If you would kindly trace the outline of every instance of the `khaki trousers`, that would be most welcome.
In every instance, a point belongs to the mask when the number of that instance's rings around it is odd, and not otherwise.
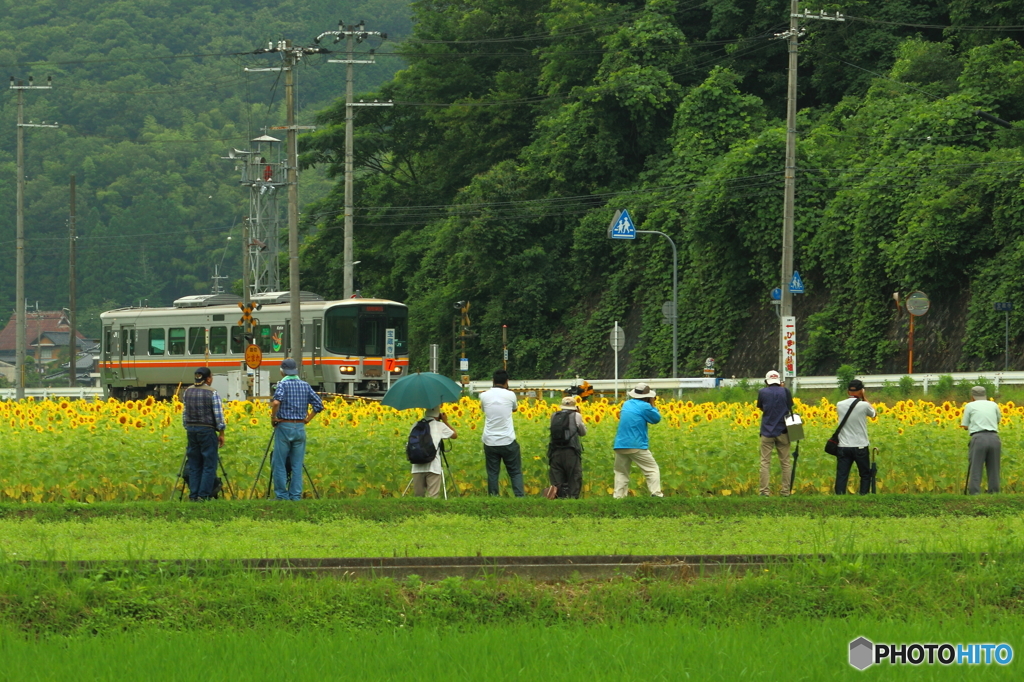
[[[631,463],[636,463],[644,475],[649,492],[652,496],[662,497],[660,478],[660,470],[658,465],[649,449],[615,449],[614,474],[614,498],[619,499],[626,497],[628,492]]]
[[[442,475],[431,473],[412,473],[414,488],[414,495],[417,497],[424,497],[439,498],[442,481]]]
[[[776,437],[760,437],[760,468],[759,491],[760,495],[770,495],[770,470],[772,449],[777,449],[782,469],[782,479],[780,487],[780,494],[787,497],[790,493],[791,473],[790,444],[788,433],[783,433]]]

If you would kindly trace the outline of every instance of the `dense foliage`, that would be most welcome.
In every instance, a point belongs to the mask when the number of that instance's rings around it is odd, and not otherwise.
[[[356,258],[361,260],[358,285],[366,292],[408,301],[418,362],[424,363],[427,343],[451,341],[453,301],[471,300],[476,338],[469,343],[476,376],[501,363],[501,325],[508,325],[515,376],[610,375],[611,355],[605,338],[615,319],[626,326],[629,376],[665,374],[671,366],[671,327],[662,322],[662,304],[671,298],[670,250],[666,240],[647,235],[632,243],[611,243],[604,231],[616,208],[629,208],[642,229],[665,231],[680,247],[679,366],[698,373],[706,356],[716,356],[725,374],[752,372],[773,361],[774,317],[766,295],[779,282],[787,46],[773,36],[788,26],[788,0],[651,0],[645,3],[569,0],[422,2],[414,3],[415,30],[404,46],[409,64],[373,95],[395,99],[395,108],[359,113]],[[935,305],[921,332],[934,370],[994,366],[1002,357],[1002,319],[991,304],[1015,299],[1022,291],[1020,214],[1022,78],[1018,23],[1024,2],[851,1],[837,6],[809,2],[806,9],[843,10],[847,22],[806,21],[800,59],[796,265],[809,291],[798,303],[801,374],[833,372],[844,361],[863,371],[895,368],[908,320],[893,304],[892,292],[927,291]],[[305,252],[309,287],[340,294],[341,185],[309,215],[319,230]],[[339,173],[344,105],[336,104],[319,114],[324,127],[305,141],[305,162]],[[1012,122],[1009,130],[976,114],[979,110]],[[1014,337],[1024,323],[1012,321]]]
[[[249,199],[231,162],[222,159],[232,147],[248,149],[247,140],[284,121],[279,73],[245,73],[244,67],[277,67],[280,57],[251,55],[252,51],[282,38],[309,45],[320,32],[335,29],[340,18],[352,23],[364,18],[371,27],[399,37],[409,30],[408,6],[404,0],[305,1],[241,0],[213,3],[196,0],[129,0],[95,3],[78,0],[34,0],[28,3],[0,1],[0,61],[11,75],[42,85],[50,74],[54,89],[25,91],[25,121],[59,121],[60,129],[25,128],[27,276],[26,292],[30,306],[51,309],[67,306],[69,175],[77,178],[78,290],[86,331],[98,335],[98,311],[148,299],[149,305],[168,304],[177,296],[207,292],[216,265],[231,280],[241,279],[241,223]],[[0,103],[0,249],[0,321],[6,320],[14,304],[16,93],[8,92]],[[344,91],[344,68],[319,56],[303,63],[298,71],[300,123],[310,123],[311,114]],[[393,56],[358,70],[358,86],[367,89],[386,79],[400,64]],[[314,173],[303,188],[318,191]]]

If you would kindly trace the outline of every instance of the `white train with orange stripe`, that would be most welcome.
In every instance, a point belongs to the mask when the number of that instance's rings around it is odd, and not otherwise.
[[[171,308],[132,307],[102,313],[101,381],[106,395],[129,400],[150,395],[168,399],[181,386],[191,385],[195,367],[208,366],[218,376],[244,367],[244,352],[250,341],[259,345],[263,353],[261,372],[269,372],[271,384],[280,380],[280,362],[289,355],[289,292],[275,292],[252,297],[262,308],[252,313],[255,322],[251,337],[246,339],[240,320],[239,298],[229,294],[190,296],[176,300]],[[385,386],[385,329],[395,329],[395,366],[390,372],[392,381],[408,372],[408,307],[402,303],[381,299],[324,300],[319,295],[302,292],[301,308],[303,355],[302,376],[320,391],[362,395],[383,393]]]

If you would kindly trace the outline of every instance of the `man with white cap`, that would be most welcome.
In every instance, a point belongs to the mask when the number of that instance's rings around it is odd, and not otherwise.
[[[575,396],[564,396],[561,401],[560,410],[553,414],[550,421],[550,435],[548,451],[549,469],[549,480],[559,499],[571,498],[578,499],[582,488],[582,444],[580,437],[585,436],[587,431]]]
[[[975,385],[971,390],[972,401],[965,406],[962,419],[962,427],[970,433],[969,454],[968,494],[974,495],[979,494],[983,466],[987,472],[987,489],[989,493],[999,493],[1000,486],[1001,441],[997,432],[1002,415],[998,404],[988,400],[985,387]]]
[[[440,407],[435,407],[426,410],[424,416],[429,425],[430,435],[437,454],[429,463],[421,464],[412,464],[413,489],[415,497],[424,497],[439,498],[443,481],[442,460],[442,440],[447,439],[457,439],[457,433],[448,423],[446,414],[442,413]]]
[[[757,406],[762,412],[760,431],[760,457],[759,492],[761,496],[770,496],[770,477],[771,457],[773,449],[777,450],[782,469],[780,493],[784,498],[790,494],[791,475],[790,442],[785,422],[786,415],[792,413],[793,401],[789,390],[782,386],[779,372],[772,370],[765,375],[765,387],[758,392]]]
[[[663,497],[660,480],[660,469],[649,448],[648,425],[659,423],[662,417],[655,407],[656,393],[648,384],[640,382],[626,394],[631,398],[623,404],[620,413],[620,420],[613,447],[615,451],[614,474],[614,498],[619,499],[624,498],[628,493],[631,462],[635,462],[643,473],[650,494],[655,497]]]

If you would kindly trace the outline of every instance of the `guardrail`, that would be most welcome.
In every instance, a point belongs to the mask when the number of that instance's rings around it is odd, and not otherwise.
[[[665,391],[706,389],[739,385],[744,381],[753,388],[763,386],[763,378],[728,379],[697,377],[693,378],[667,378],[587,380],[594,390],[603,393],[611,393],[618,389],[622,395],[637,383],[643,381],[656,390]],[[510,380],[509,388],[518,392],[541,392],[553,397],[572,387],[582,383],[583,379]],[[982,380],[993,385],[997,388],[1001,385],[1024,385],[1024,371],[1006,371],[1002,372],[965,372],[949,373],[955,383],[966,381],[977,383]],[[906,376],[911,376],[915,386],[922,387],[925,393],[938,382],[942,373],[922,373],[910,375],[893,374],[887,375],[858,375],[867,388],[878,388],[888,385],[896,385]],[[25,388],[26,398],[41,399],[56,397],[87,399],[103,398],[103,389],[98,387],[69,388],[71,387]],[[806,376],[790,380],[788,384],[795,392],[801,389],[819,390],[837,388],[836,376]],[[475,381],[468,384],[470,393],[479,393],[491,387],[491,381]],[[15,400],[16,388],[1,388],[0,400]]]
[[[55,397],[86,399],[101,399],[103,395],[103,389],[99,387],[85,387],[79,388],[63,387],[52,387],[48,388],[25,388],[25,398],[44,399]],[[1,388],[0,393],[0,400],[16,400],[16,388]]]
[[[879,388],[889,385],[896,385],[906,376],[910,376],[915,386],[920,387],[927,393],[939,380],[940,376],[950,375],[956,384],[964,380],[976,383],[982,380],[992,384],[997,388],[1001,385],[1024,385],[1024,371],[1005,371],[1001,372],[973,372],[873,375],[856,375],[869,388]],[[586,379],[597,392],[613,392],[617,387],[622,392],[629,390],[637,383],[643,381],[656,390],[690,390],[741,385],[744,381],[753,388],[763,387],[763,377],[722,379],[698,377],[694,378],[663,378],[600,380]],[[546,392],[552,395],[565,391],[569,387],[581,384],[584,379],[574,379],[513,380],[509,382],[509,388],[517,392],[532,391]],[[803,389],[819,390],[837,388],[836,376],[807,376],[786,382],[794,392]],[[469,384],[469,391],[476,394],[491,387],[491,381],[476,381]]]

